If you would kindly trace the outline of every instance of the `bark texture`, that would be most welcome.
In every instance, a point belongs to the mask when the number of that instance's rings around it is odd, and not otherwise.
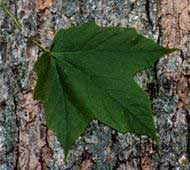
[[[190,169],[189,163],[190,157],[190,4],[189,0],[80,0],[9,0],[4,0],[8,7],[22,23],[22,34],[36,38],[49,47],[56,31],[60,28],[84,23],[91,19],[95,19],[98,24],[104,26],[120,26],[133,27],[146,36],[167,47],[176,47],[182,50],[171,55],[163,57],[154,67],[139,73],[134,77],[140,86],[146,90],[150,97],[155,115],[155,122],[161,142],[159,146],[154,144],[150,140],[145,137],[138,137],[133,134],[121,134],[95,121],[91,123],[83,136],[78,139],[69,155],[69,159],[67,163],[64,162],[64,157],[63,150],[53,133],[47,129],[44,117],[43,105],[38,102],[33,100],[33,91],[36,81],[36,74],[32,71],[33,65],[41,52],[25,40],[15,28],[1,9],[0,12],[0,125],[0,170],[11,170],[15,169],[28,170],[80,170],[158,170],[171,170],[175,169],[186,170]]]

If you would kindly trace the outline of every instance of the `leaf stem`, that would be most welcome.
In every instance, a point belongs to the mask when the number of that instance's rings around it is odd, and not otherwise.
[[[22,28],[21,24],[20,23],[16,18],[8,9],[4,3],[3,4],[2,0],[0,0],[0,5],[4,11],[12,20],[17,28],[21,30]]]
[[[21,24],[17,19],[9,10],[6,5],[1,1],[3,0],[0,0],[0,6],[3,10],[9,17],[10,18],[11,18],[15,26],[20,30],[22,30],[22,26]],[[33,38],[24,36],[25,38],[40,49],[45,52],[49,52],[49,50],[36,40]]]
[[[29,37],[26,37],[28,40],[29,41],[33,44],[39,48],[43,51],[45,52],[49,52],[50,54],[50,51],[41,44],[41,43],[34,39]]]

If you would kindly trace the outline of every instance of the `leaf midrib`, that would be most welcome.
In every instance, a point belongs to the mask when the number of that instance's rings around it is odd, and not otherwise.
[[[145,53],[159,52],[162,50],[158,49],[151,50],[147,49],[146,50],[144,49],[139,49],[137,50],[133,48],[133,50],[125,49],[127,50],[112,50],[108,49],[104,50],[100,49],[93,49],[82,51],[84,50],[72,51],[56,52],[52,51],[51,54],[54,56],[59,55],[63,55],[64,57],[64,54],[74,54],[74,55],[79,54],[83,54],[94,53],[92,52],[97,53],[95,52],[100,53],[104,52],[107,53],[122,53],[123,55],[131,53],[134,53],[135,51],[135,55],[137,53],[142,53],[140,54]]]
[[[89,73],[85,72],[84,69],[81,69],[79,68],[74,64],[65,60],[64,61],[72,66],[81,72],[86,76],[88,76],[91,81],[93,81],[93,83],[95,86],[97,88],[101,91],[107,96],[109,97],[110,95],[107,91],[108,89],[103,88],[98,85],[98,82],[97,84],[95,80],[92,80],[92,76],[93,77],[97,75],[89,75]],[[118,123],[112,118],[111,118],[113,122],[115,122],[116,125]],[[59,61],[63,62],[63,64],[65,64],[60,58]],[[103,106],[105,107],[104,103]],[[80,110],[79,111],[80,113]]]

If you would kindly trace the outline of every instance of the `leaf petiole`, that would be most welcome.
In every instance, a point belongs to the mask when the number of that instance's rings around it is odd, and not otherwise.
[[[3,0],[0,0],[0,5],[1,7],[4,11],[12,20],[17,28],[21,30],[22,28],[21,24],[20,23],[14,15],[10,12],[6,6],[2,1]]]
[[[21,24],[15,16],[13,15],[2,1],[3,0],[0,0],[0,6],[3,10],[9,17],[10,18],[11,18],[15,26],[20,30],[22,30],[22,26]],[[40,49],[45,52],[49,52],[49,50],[36,40],[33,38],[24,36],[25,38]]]
[[[36,40],[32,38],[28,37],[26,37],[28,40],[29,41],[36,46],[42,50],[42,51],[50,53],[51,52],[40,43]]]

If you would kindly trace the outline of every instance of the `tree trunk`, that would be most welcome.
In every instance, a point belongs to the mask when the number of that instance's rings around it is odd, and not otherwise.
[[[91,19],[95,19],[97,23],[102,26],[117,26],[134,27],[141,33],[166,47],[173,47],[180,48],[181,51],[164,57],[150,69],[137,73],[135,79],[144,90],[149,94],[155,115],[155,122],[160,140],[160,145],[153,144],[152,141],[144,137],[139,137],[133,134],[121,134],[114,130],[95,121],[91,123],[83,135],[77,140],[69,154],[69,158],[67,163],[64,162],[64,158],[63,149],[55,136],[46,126],[44,115],[43,105],[37,101],[33,100],[33,92],[36,81],[36,76],[32,69],[35,62],[40,55],[40,51],[29,43],[21,35],[19,30],[15,29],[11,22],[1,9],[0,12],[0,124],[0,170],[10,170],[14,169],[29,170],[62,170],[66,169],[75,170],[143,170],[162,170],[183,169],[188,170],[188,166],[190,158],[190,43],[190,4],[188,0],[80,0],[4,0],[8,7],[22,23],[22,34],[34,37],[38,39],[47,46],[49,46],[56,32],[59,28],[63,28],[84,23]]]

